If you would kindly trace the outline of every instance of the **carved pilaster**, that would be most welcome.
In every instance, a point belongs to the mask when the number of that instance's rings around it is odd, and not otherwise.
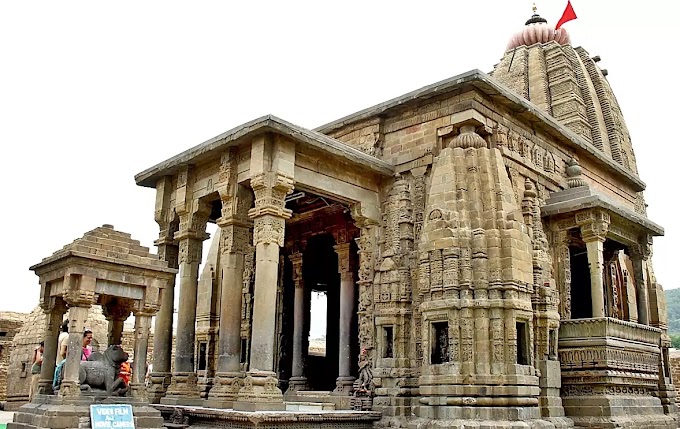
[[[571,319],[571,267],[569,245],[569,234],[567,230],[556,231],[554,235],[556,254],[555,260],[558,286],[560,297],[560,304],[559,311],[562,320]]]
[[[359,294],[359,305],[358,314],[359,336],[360,348],[366,351],[368,358],[373,359],[373,350],[375,345],[374,334],[374,318],[373,285],[375,261],[375,254],[377,246],[377,223],[360,215],[360,211],[353,209],[352,214],[358,228],[360,228],[360,236],[355,239],[358,248],[359,258],[358,276]]]

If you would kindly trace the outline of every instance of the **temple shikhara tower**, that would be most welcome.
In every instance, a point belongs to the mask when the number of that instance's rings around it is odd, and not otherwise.
[[[491,74],[474,70],[379,104],[312,130],[269,116],[257,118],[137,174],[136,184],[156,190],[155,219],[160,228],[158,253],[166,271],[179,270],[176,278],[162,289],[154,325],[153,370],[145,396],[166,416],[173,411],[176,422],[209,427],[210,413],[247,428],[247,412],[297,427],[407,427],[674,428],[678,426],[676,398],[669,367],[666,303],[651,265],[652,237],[663,235],[663,229],[649,220],[630,134],[605,72],[584,48],[572,46],[565,28],[557,31],[535,12],[510,42]],[[321,321],[311,317],[315,297],[325,294],[325,351],[312,348],[310,333]],[[206,258],[202,252],[208,222],[218,225]],[[173,327],[173,302],[179,311]],[[318,417],[303,417],[315,409]]]

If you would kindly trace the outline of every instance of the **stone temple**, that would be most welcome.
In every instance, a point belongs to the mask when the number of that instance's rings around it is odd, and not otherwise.
[[[651,263],[652,239],[664,230],[648,219],[630,135],[606,74],[584,48],[572,48],[568,34],[535,14],[511,40],[500,62],[490,74],[474,70],[417,90],[311,130],[272,116],[257,118],[137,174],[137,185],[156,189],[155,219],[159,225],[158,256],[180,272],[174,282],[163,288],[154,328],[153,371],[146,395],[165,416],[173,409],[175,424],[209,428],[209,417],[241,422],[228,427],[243,427],[260,420],[267,427],[364,427],[376,418],[378,426],[410,427],[673,428],[679,424],[668,358],[669,341],[663,288],[656,281]],[[311,296],[315,291],[327,294],[326,353],[309,353]],[[199,272],[208,221],[219,227],[200,279]],[[335,420],[305,420],[304,409],[336,410]],[[177,324],[173,327],[173,302],[179,298]],[[300,411],[295,424],[289,415],[279,410]]]

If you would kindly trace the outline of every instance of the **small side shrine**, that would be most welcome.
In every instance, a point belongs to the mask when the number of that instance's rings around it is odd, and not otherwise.
[[[144,381],[147,365],[147,351],[152,317],[158,311],[163,291],[173,281],[177,272],[126,233],[117,231],[110,225],[104,225],[91,231],[30,268],[39,276],[41,288],[40,305],[47,316],[44,337],[44,356],[39,385],[39,392],[32,401],[19,409],[8,428],[90,428],[90,405],[104,403],[131,404],[136,428],[161,428],[163,421],[159,412],[148,405]],[[95,305],[100,305],[109,323],[108,346],[100,349],[95,362],[81,362],[82,343],[88,309]],[[135,325],[134,361],[132,365],[132,376],[127,395],[121,397],[119,391],[112,393],[110,376],[116,378],[120,361],[127,358],[125,351],[120,347],[124,322],[130,315],[134,315]],[[63,378],[59,390],[53,391],[53,379],[55,373],[59,331],[66,312],[69,323],[67,356],[63,365]],[[98,377],[90,377],[90,368],[99,364]]]

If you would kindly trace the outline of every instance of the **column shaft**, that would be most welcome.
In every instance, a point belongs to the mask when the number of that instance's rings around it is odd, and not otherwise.
[[[639,255],[634,254],[632,258],[636,290],[636,300],[638,316],[638,321],[640,324],[649,325],[649,304],[646,269],[646,259]]]
[[[256,248],[256,258],[253,316],[252,330],[250,372],[265,372],[274,375],[274,360],[276,352],[275,348],[276,316],[274,309],[276,308],[279,254],[279,246],[274,243],[257,243]]]
[[[340,277],[339,346],[338,375],[334,392],[337,394],[348,395],[352,392],[353,382],[355,378],[351,376],[351,330],[353,315],[355,295],[353,277],[351,266],[350,247],[349,243],[343,243],[333,246],[338,256],[338,270]]]
[[[171,361],[173,332],[174,294],[174,283],[163,290],[160,309],[156,315],[154,326],[153,372],[158,373],[171,372]]]
[[[153,403],[158,403],[165,394],[171,380],[171,362],[173,335],[173,322],[175,287],[175,279],[162,291],[160,308],[155,317],[154,328],[154,343],[152,361],[152,371],[150,377],[151,384],[148,391],[149,400]],[[163,260],[167,261],[170,268],[177,268],[178,246],[170,239],[162,236],[156,243],[159,255]]]
[[[194,372],[194,355],[196,324],[196,312],[199,268],[199,261],[192,261],[180,263],[180,300],[179,311],[177,321],[177,331],[175,361],[175,372]]]
[[[64,312],[62,307],[57,309],[53,309],[46,314],[47,318],[44,341],[44,345],[43,362],[41,368],[41,374],[40,379],[39,392],[43,394],[52,394],[52,384],[56,365],[57,343]]]
[[[64,364],[62,385],[59,392],[60,396],[80,396],[79,377],[79,372],[82,353],[83,332],[85,327],[85,323],[88,313],[88,307],[71,306],[69,309],[69,334],[67,356]]]
[[[603,282],[603,269],[604,265],[603,248],[603,241],[599,239],[597,239],[586,242],[587,254],[590,271],[592,308],[592,318],[605,317],[605,308]]]
[[[294,322],[293,345],[293,354],[292,377],[302,377],[304,374],[303,349],[304,317],[304,288],[296,285],[294,299]]]
[[[222,373],[233,372],[240,372],[240,336],[244,257],[243,253],[228,253],[222,255],[220,262],[222,277],[221,300],[219,330],[219,347],[218,368],[217,372]]]
[[[305,321],[305,298],[304,281],[302,273],[303,259],[303,254],[298,252],[290,255],[289,258],[292,264],[292,275],[295,288],[294,297],[293,351],[291,376],[287,393],[289,392],[293,393],[297,391],[307,389],[307,380],[304,373],[303,342]]]
[[[123,320],[110,319],[108,325],[108,334],[109,332],[108,341],[108,345],[121,345],[122,341],[122,336],[124,324]]]
[[[351,272],[347,272],[342,274],[340,288],[340,312],[339,355],[339,377],[349,377],[351,364],[351,346],[350,342],[351,336],[351,324],[353,315],[354,301],[354,285]]]
[[[151,316],[144,314],[135,314],[135,332],[134,355],[134,360],[133,364],[131,386],[134,397],[146,398],[145,380],[147,357],[151,320]]]

